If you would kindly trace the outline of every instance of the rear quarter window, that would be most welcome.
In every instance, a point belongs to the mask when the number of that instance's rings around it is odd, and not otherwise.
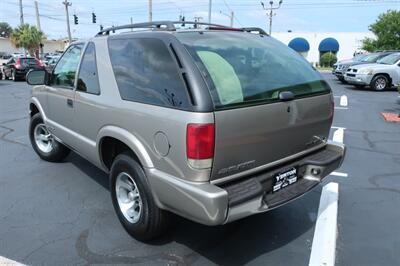
[[[118,88],[122,99],[137,102],[155,105],[166,107],[187,109],[189,106],[189,100],[185,85],[179,73],[177,64],[173,58],[164,42],[158,39],[152,38],[120,38],[109,38],[108,44],[111,61]]]

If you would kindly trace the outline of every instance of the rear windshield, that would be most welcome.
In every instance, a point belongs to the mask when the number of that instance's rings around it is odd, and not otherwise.
[[[213,100],[216,109],[221,108],[241,106],[278,101],[280,91],[292,91],[296,98],[330,92],[329,87],[318,72],[302,57],[285,45],[269,37],[250,33],[234,32],[210,32],[192,32],[180,33],[176,36],[185,46],[210,84],[210,90]]]
[[[37,60],[34,58],[20,58],[20,63],[24,65],[35,65],[37,64]]]

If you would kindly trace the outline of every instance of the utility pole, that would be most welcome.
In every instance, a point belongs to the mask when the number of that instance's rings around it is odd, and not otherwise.
[[[23,25],[24,23],[23,9],[22,0],[19,0],[20,15],[20,25]]]
[[[266,8],[263,2],[261,2],[263,9],[267,11],[267,15],[269,18],[269,34],[271,37],[272,29],[272,22],[273,16],[277,15],[276,14],[275,12],[274,14],[274,10],[279,9],[281,7],[283,0],[280,0],[278,4],[279,5],[274,5],[274,1],[271,0],[269,3],[270,5],[271,6]]]
[[[38,1],[36,0],[34,1],[35,7],[36,21],[38,30],[41,31],[40,17],[39,12]],[[43,57],[43,45],[41,41],[40,45],[39,58],[42,59]]]
[[[133,23],[133,19],[134,18],[130,17],[130,22],[131,26]],[[131,31],[133,31],[133,28],[131,28]]]
[[[208,23],[211,23],[211,19],[212,5],[212,0],[209,0],[209,4],[208,17]]]
[[[220,14],[222,14],[230,18],[230,27],[233,28],[234,18],[234,12],[232,11],[231,10],[230,14],[227,14],[221,11],[220,10]]]
[[[67,28],[68,34],[69,44],[71,44],[72,40],[70,28],[69,17],[68,7],[72,5],[73,4],[67,1],[69,0],[63,0],[65,1],[61,3],[65,5],[66,16]]]
[[[149,2],[149,22],[152,22],[152,16],[153,18],[152,9],[152,0],[149,0],[148,4]]]

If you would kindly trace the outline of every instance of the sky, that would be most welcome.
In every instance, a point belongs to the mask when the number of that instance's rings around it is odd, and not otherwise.
[[[272,32],[292,31],[297,32],[366,32],[370,24],[376,21],[378,15],[390,9],[395,10],[400,10],[400,0],[283,0],[281,7],[274,12]],[[87,38],[96,34],[101,24],[105,27],[129,24],[131,19],[135,22],[148,22],[148,0],[69,0],[73,5],[69,8],[72,38]],[[229,25],[230,19],[227,15],[234,11],[234,27],[240,27],[256,26],[268,30],[268,18],[261,5],[259,0],[212,0],[212,23]],[[194,17],[201,17],[204,22],[208,22],[208,6],[209,0],[153,0],[153,21],[160,20],[178,20],[180,15],[184,15],[187,20],[194,20]],[[42,30],[49,39],[58,39],[67,37],[65,10],[62,0],[38,0],[40,19]],[[15,28],[20,23],[19,12],[19,0],[0,0],[0,22],[5,21]],[[22,0],[23,4],[24,22],[29,24],[36,25],[36,21],[34,5],[34,0]],[[91,15],[93,11],[97,17],[97,24],[92,24]],[[74,13],[78,16],[79,24],[74,26],[73,19]],[[269,0],[266,0],[264,5],[269,6]],[[275,6],[279,0],[275,0]]]

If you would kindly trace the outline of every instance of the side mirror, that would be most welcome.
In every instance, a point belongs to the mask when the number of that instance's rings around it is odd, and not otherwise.
[[[2,63],[3,66],[7,65],[5,64],[7,63]]]
[[[32,70],[27,73],[26,80],[29,85],[43,85],[47,84],[48,78],[48,72],[45,70]]]

